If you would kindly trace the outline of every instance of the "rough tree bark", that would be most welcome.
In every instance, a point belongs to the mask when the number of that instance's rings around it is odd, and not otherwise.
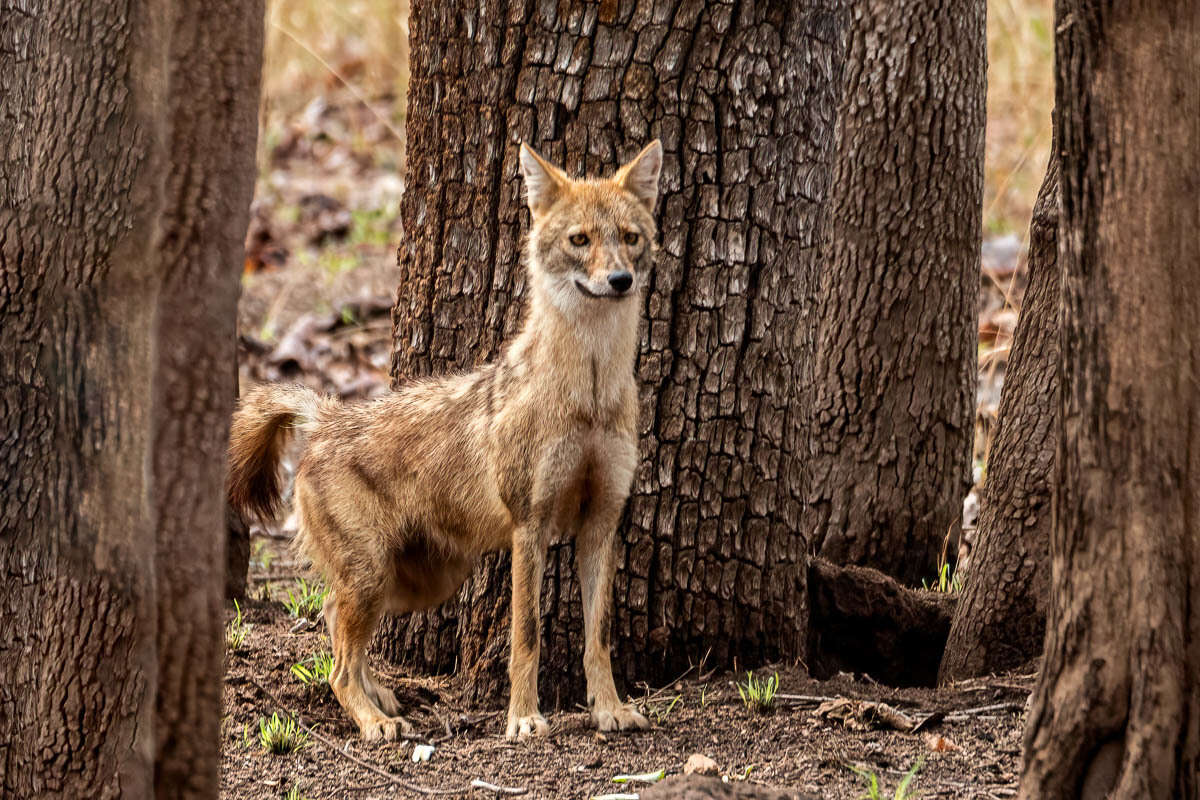
[[[1060,410],[1051,538],[1051,593],[1044,665],[1027,724],[1021,798],[1200,798],[1200,555],[1200,329],[1196,325],[1200,298],[1200,9],[1192,0],[1118,3],[1058,0],[1057,13],[1057,106],[1059,110],[1062,206],[1059,256],[1062,267]]]
[[[0,601],[6,634],[0,642],[0,795],[16,797],[212,797],[218,788],[224,518],[224,437],[233,398],[234,325],[241,250],[252,186],[261,44],[262,4],[227,2],[203,12],[167,2],[91,3],[85,13],[1,4],[0,79],[6,93],[0,117],[0,313],[6,342],[0,353]]]
[[[811,337],[812,358],[804,360],[803,402],[809,451],[805,458],[807,502],[802,520],[814,552],[835,563],[871,566],[912,585],[934,574],[944,540],[961,518],[961,501],[969,488],[976,379],[975,344],[982,208],[986,54],[984,0],[967,0],[947,6],[931,0],[867,0],[852,3],[828,230],[822,238],[822,260],[803,335]]]
[[[517,141],[524,139],[573,174],[608,172],[656,136],[666,150],[659,210],[662,248],[649,292],[637,371],[641,385],[641,463],[618,546],[613,632],[615,673],[627,681],[669,679],[705,654],[711,666],[803,656],[806,638],[805,545],[799,530],[798,418],[795,407],[801,275],[815,263],[814,231],[826,191],[840,52],[833,2],[735,4],[669,0],[581,5],[560,13],[552,6],[492,0],[481,4],[416,2],[413,7],[408,187],[401,209],[408,237],[401,251],[401,282],[395,313],[395,379],[470,366],[493,356],[519,321],[524,274],[518,255],[525,213],[517,167]],[[421,669],[465,668],[476,701],[502,700],[508,624],[507,555],[488,559],[455,601],[434,612],[398,620],[381,639],[385,655]],[[543,708],[581,697],[581,610],[568,544],[550,553],[543,599]]]
[[[1048,556],[1052,478],[1055,459],[1059,356],[1058,327],[1060,283],[1057,259],[1059,186],[1057,157],[1051,159],[1033,211],[1028,260],[1029,280],[1004,379],[996,431],[990,449],[971,571],[959,600],[939,672],[939,680],[943,683],[1016,668],[1042,653],[1049,582]]]

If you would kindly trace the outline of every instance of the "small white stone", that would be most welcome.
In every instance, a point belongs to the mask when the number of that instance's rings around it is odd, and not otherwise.
[[[435,749],[434,745],[426,745],[422,744],[414,746],[411,758],[413,762],[429,762]]]

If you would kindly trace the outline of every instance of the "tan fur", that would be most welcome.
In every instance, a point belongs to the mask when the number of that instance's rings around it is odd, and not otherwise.
[[[539,596],[548,543],[574,536],[585,610],[585,671],[593,721],[603,730],[649,726],[645,718],[618,697],[613,681],[608,643],[615,528],[632,483],[636,462],[637,397],[633,370],[642,290],[651,267],[661,146],[656,141],[610,179],[573,181],[522,144],[521,157],[533,220],[527,247],[530,299],[523,329],[498,361],[472,373],[415,382],[375,402],[347,406],[295,387],[261,387],[248,396],[235,416],[231,446],[230,500],[238,507],[269,514],[278,503],[278,459],[281,435],[298,423],[309,436],[294,482],[300,549],[333,587],[324,612],[334,645],[335,666],[330,684],[366,739],[394,738],[407,728],[394,697],[369,670],[364,654],[381,614],[421,610],[444,602],[458,589],[482,554],[499,549],[512,550],[511,692],[506,733],[510,739],[547,733],[548,725],[538,710],[536,681],[540,642]],[[633,288],[619,292],[621,270],[632,275]]]

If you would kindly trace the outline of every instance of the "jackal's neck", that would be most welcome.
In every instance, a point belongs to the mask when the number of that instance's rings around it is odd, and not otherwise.
[[[589,300],[580,313],[567,315],[534,285],[529,311],[521,332],[508,349],[509,363],[521,363],[527,368],[532,379],[561,394],[561,398],[583,409],[599,410],[615,406],[626,400],[634,381],[634,363],[636,355],[640,304],[637,297],[616,301],[597,299]]]

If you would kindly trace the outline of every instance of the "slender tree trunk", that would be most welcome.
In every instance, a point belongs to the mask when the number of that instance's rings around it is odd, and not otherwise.
[[[976,329],[982,207],[986,53],[984,0],[966,0],[948,5],[927,0],[865,0],[853,3],[839,119],[829,229],[823,240],[821,266],[803,333],[813,339],[805,376],[807,506],[802,520],[814,552],[835,563],[871,566],[913,585],[933,575],[944,541],[960,521],[962,500],[969,486],[976,383]]]
[[[202,3],[179,0],[174,4],[170,69],[171,90],[164,110],[171,124],[157,269],[162,277],[156,321],[152,467],[155,499],[158,670],[155,791],[157,797],[212,797],[217,793],[220,756],[221,676],[224,656],[223,615],[228,530],[224,480],[229,424],[237,389],[236,315],[245,238],[254,186],[264,12],[262,0],[218,0]]]
[[[0,148],[0,315],[6,343],[0,351],[0,528],[0,615],[6,622],[0,649],[0,795],[8,797],[198,797],[216,794],[221,653],[219,600],[223,574],[223,437],[234,394],[231,370],[240,248],[252,185],[262,5],[229,2],[200,14],[166,2],[92,3],[85,10],[2,5]]]
[[[1043,647],[1049,579],[1048,556],[1052,475],[1054,469],[1058,399],[1059,330],[1058,323],[1060,286],[1057,258],[1059,187],[1058,160],[1052,157],[1035,205],[1030,229],[1029,280],[1004,379],[996,433],[990,449],[972,567],[958,603],[939,673],[941,683],[1012,669],[1039,655]]]
[[[393,369],[396,379],[471,366],[495,355],[502,340],[518,326],[525,275],[518,256],[525,215],[517,169],[517,143],[523,139],[572,174],[605,173],[657,136],[666,150],[660,207],[662,249],[648,295],[637,372],[641,385],[641,466],[619,535],[613,628],[614,670],[627,681],[669,679],[703,656],[711,666],[804,656],[808,615],[805,585],[805,542],[800,535],[799,421],[795,404],[802,281],[815,262],[814,232],[828,183],[840,48],[834,2],[716,4],[648,0],[573,7],[561,14],[526,2],[489,1],[481,4],[414,2],[408,140],[409,185],[401,208],[408,238],[401,251]],[[389,658],[423,669],[465,668],[475,700],[497,702],[503,697],[508,622],[507,555],[488,558],[454,601],[436,611],[399,620],[380,639]],[[582,695],[582,617],[569,544],[552,550],[546,571],[543,610],[542,702],[562,705]]]
[[[1057,5],[1057,104],[1061,129],[1062,232],[1060,242],[1063,287],[1059,429],[1051,546],[1051,594],[1044,666],[1027,724],[1021,798],[1200,798],[1200,394],[1196,384],[1200,369],[1200,200],[1200,7],[1190,0],[1156,3],[1106,3],[1060,0]]]

